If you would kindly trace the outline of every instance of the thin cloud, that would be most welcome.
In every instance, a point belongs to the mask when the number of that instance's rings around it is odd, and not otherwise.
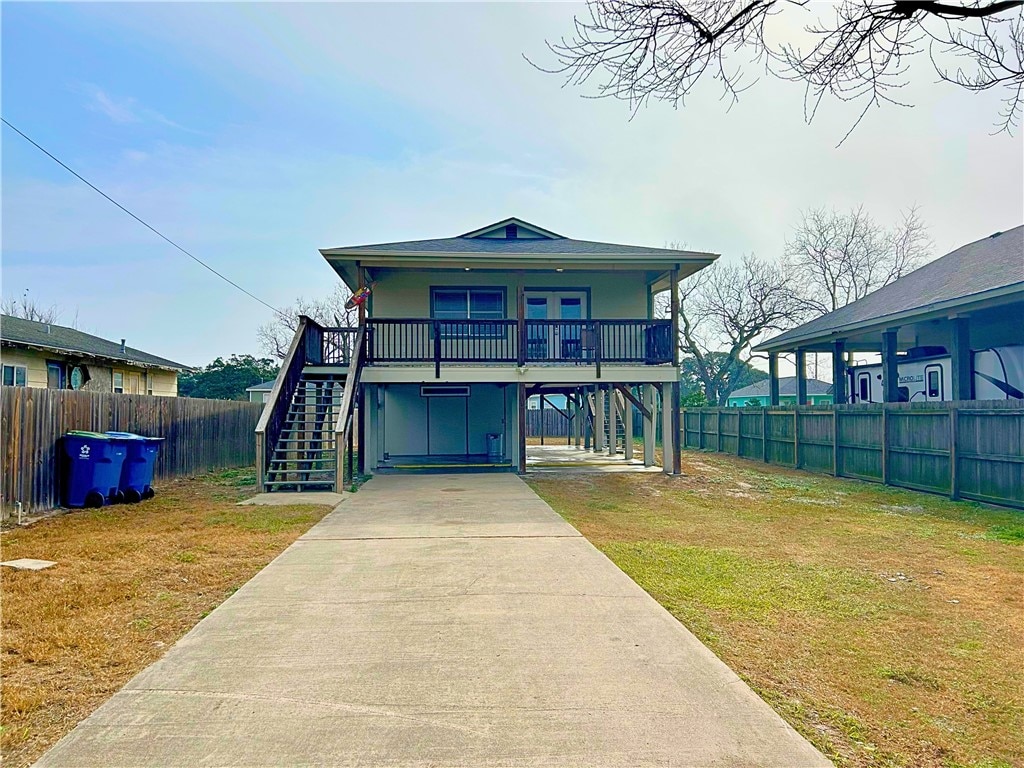
[[[118,124],[157,123],[179,130],[195,134],[200,133],[184,126],[168,118],[158,111],[139,104],[136,99],[129,97],[119,99],[114,97],[95,84],[88,83],[81,85],[81,91],[86,95],[87,99],[85,106],[92,111],[105,115],[112,121]]]

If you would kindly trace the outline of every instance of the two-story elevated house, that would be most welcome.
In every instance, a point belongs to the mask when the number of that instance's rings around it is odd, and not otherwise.
[[[664,471],[678,473],[678,409],[667,405],[678,402],[678,353],[673,331],[679,308],[673,299],[670,319],[655,319],[655,296],[713,261],[717,254],[574,240],[513,217],[455,237],[324,249],[322,255],[354,293],[369,287],[356,328],[326,328],[303,318],[256,430],[261,482],[266,490],[342,486],[354,462],[361,473],[420,470],[527,470],[525,411],[530,396],[562,394],[575,448],[633,458],[633,409],[643,413],[643,463],[654,465],[657,420],[664,434],[677,437],[663,442]]]

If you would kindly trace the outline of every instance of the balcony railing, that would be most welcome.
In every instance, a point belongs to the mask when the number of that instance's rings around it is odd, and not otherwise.
[[[458,363],[594,365],[599,376],[602,363],[654,365],[670,363],[673,358],[670,322],[665,320],[478,320],[404,319],[367,319],[364,352],[366,365],[401,363],[433,363],[438,376],[442,364]],[[307,346],[309,364],[348,365],[352,359],[356,328],[322,328]]]

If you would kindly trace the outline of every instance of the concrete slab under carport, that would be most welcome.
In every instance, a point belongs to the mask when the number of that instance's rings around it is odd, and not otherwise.
[[[49,752],[39,766],[428,766],[826,766],[830,764],[673,618],[513,475],[377,476],[299,540]]]
[[[595,452],[571,445],[555,443],[543,445],[527,444],[527,473],[573,472],[579,473],[664,472],[663,468],[657,465],[645,466],[642,459],[626,459],[621,453],[611,457],[606,451]]]

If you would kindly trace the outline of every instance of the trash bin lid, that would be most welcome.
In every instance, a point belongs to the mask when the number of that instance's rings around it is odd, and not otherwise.
[[[129,440],[143,440],[148,439],[143,436],[134,433],[115,431],[108,431],[104,434],[110,437]]]
[[[84,437],[99,440],[108,440],[111,438],[106,434],[88,431],[73,430],[66,433],[67,436]]]

